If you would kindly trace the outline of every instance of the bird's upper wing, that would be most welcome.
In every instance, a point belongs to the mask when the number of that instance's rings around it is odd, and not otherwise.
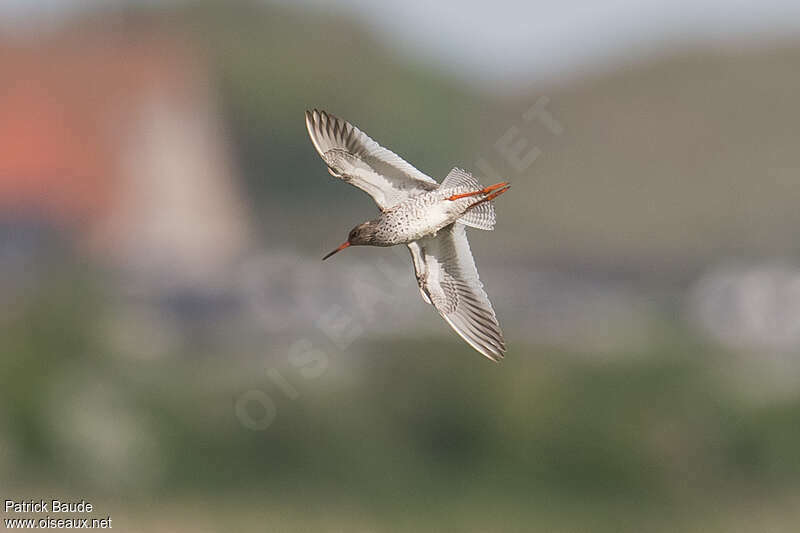
[[[436,237],[428,237],[409,244],[421,293],[426,302],[432,304],[453,329],[476,350],[496,362],[502,357],[506,347],[495,313],[480,281],[463,224],[457,222],[439,231]]]
[[[382,211],[414,195],[438,188],[438,183],[430,177],[418,170],[391,151],[381,146],[353,125],[324,111],[306,111],[306,124],[311,139],[316,149],[329,168],[331,174],[352,184],[368,193],[375,201]]]

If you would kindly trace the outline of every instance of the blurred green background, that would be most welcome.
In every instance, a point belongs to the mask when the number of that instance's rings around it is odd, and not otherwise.
[[[800,214],[800,102],[800,31],[727,33],[725,16],[705,18],[711,41],[683,35],[551,71],[534,69],[512,54],[497,65],[443,59],[428,42],[448,39],[430,32],[413,47],[396,39],[374,11],[359,14],[359,4],[234,2],[66,2],[2,11],[0,116],[0,497],[88,500],[121,531],[796,531],[800,518]],[[510,345],[505,361],[494,366],[461,342],[418,296],[406,250],[356,249],[323,264],[318,259],[376,210],[367,196],[329,177],[306,135],[302,111],[316,106],[344,117],[439,181],[455,165],[514,185],[499,202],[496,232],[470,232],[472,250]],[[634,27],[650,28],[661,13],[656,3]],[[412,2],[422,19],[441,15],[443,10]],[[488,48],[503,28],[475,34]],[[452,5],[453,24],[472,20]],[[598,31],[597,46],[615,38]],[[429,30],[430,19],[408,38]]]

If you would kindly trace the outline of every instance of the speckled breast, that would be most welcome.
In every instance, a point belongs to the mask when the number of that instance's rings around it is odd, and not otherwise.
[[[378,226],[377,237],[388,246],[411,242],[433,234],[457,220],[475,200],[471,199],[461,199],[454,201],[446,200],[449,196],[467,191],[468,189],[454,188],[446,190],[439,189],[409,199],[386,210],[378,220]]]

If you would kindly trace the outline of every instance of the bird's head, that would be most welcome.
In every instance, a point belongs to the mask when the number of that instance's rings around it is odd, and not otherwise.
[[[350,246],[365,245],[370,245],[376,240],[377,224],[375,221],[369,221],[358,225],[351,230],[346,241],[330,253],[323,257],[323,261],[340,251]]]

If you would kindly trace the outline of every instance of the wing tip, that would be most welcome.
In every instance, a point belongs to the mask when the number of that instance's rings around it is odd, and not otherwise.
[[[315,108],[305,110],[305,117],[307,123],[312,123],[317,124],[323,122],[328,122],[340,120],[336,116],[324,110]]]
[[[483,338],[471,327],[466,324],[460,322],[458,323],[450,316],[440,313],[440,315],[446,321],[453,331],[479,353],[493,362],[498,363],[504,358],[504,354],[507,348],[502,333],[499,328],[491,334],[484,333]]]
[[[484,349],[480,349],[470,343],[479,353],[494,363],[498,364],[503,361],[506,349],[504,343],[499,347],[492,347],[495,351],[491,351]]]
[[[319,110],[315,108],[304,111],[305,112],[306,125],[311,126],[316,123],[320,114]]]
[[[328,121],[328,114],[324,111],[313,108],[313,109],[305,111],[306,127],[312,143],[320,156],[324,156],[326,150],[321,141],[323,140],[325,125]]]
[[[480,353],[489,359],[493,362],[498,364],[503,361],[505,354],[506,346],[504,341],[501,336],[498,340],[497,338],[498,346],[491,346],[494,350],[493,352],[489,353],[479,350]]]
[[[352,146],[349,146],[351,133],[356,129],[348,122],[339,118],[333,114],[321,109],[314,108],[305,110],[306,126],[311,140],[319,154],[324,158],[324,154],[330,149],[339,147],[352,150]]]
[[[486,353],[479,350],[479,353],[484,356],[492,362],[496,364],[500,364],[504,359],[504,351],[500,351],[496,353]]]

